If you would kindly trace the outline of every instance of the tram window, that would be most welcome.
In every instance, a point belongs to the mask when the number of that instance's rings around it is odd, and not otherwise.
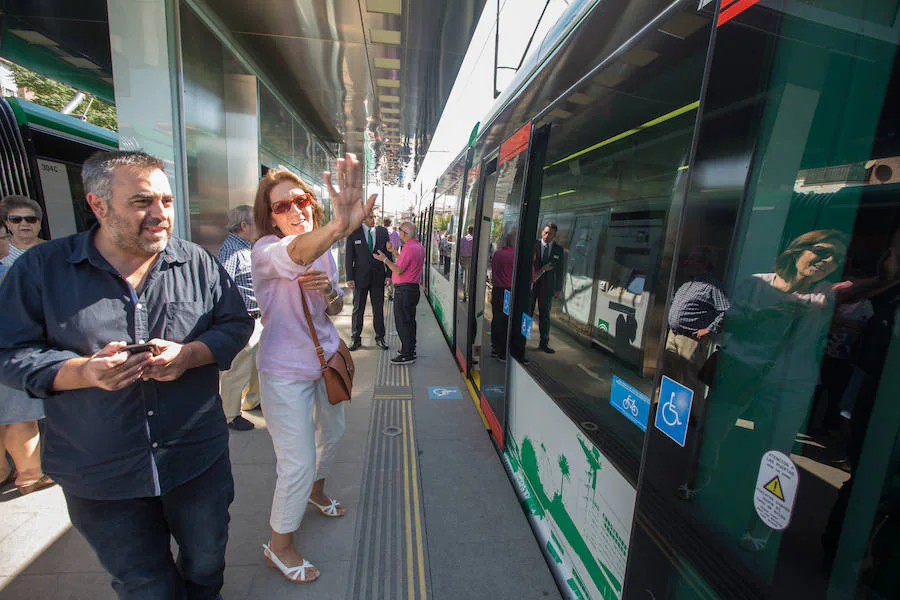
[[[664,247],[674,232],[667,230],[673,198],[681,193],[692,140],[709,33],[709,22],[682,39],[658,35],[653,38],[655,60],[641,67],[615,65],[616,75],[598,75],[584,91],[578,105],[570,105],[552,121],[540,196],[536,239],[528,242],[533,245],[533,259],[527,267],[535,275],[531,301],[532,330],[524,348],[527,367],[577,423],[592,422],[598,426],[584,432],[636,479],[653,389],[669,272],[660,268]],[[584,96],[593,101],[583,105]]]
[[[463,159],[455,164],[440,183],[435,199],[432,226],[431,251],[431,263],[429,273],[429,296],[442,328],[448,339],[452,339],[453,333],[454,285],[452,280],[455,269],[457,246],[456,236],[459,225],[459,205],[465,161]]]

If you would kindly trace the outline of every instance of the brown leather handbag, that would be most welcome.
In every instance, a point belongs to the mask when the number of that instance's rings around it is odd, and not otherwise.
[[[323,373],[326,385],[328,399],[332,406],[351,399],[355,366],[350,351],[341,338],[337,351],[326,363],[323,349],[320,344],[314,325],[312,321],[302,286],[300,288],[303,307],[309,329]]]

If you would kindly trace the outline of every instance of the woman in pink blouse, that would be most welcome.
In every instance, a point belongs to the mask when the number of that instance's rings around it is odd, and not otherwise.
[[[342,292],[336,285],[339,276],[329,248],[357,228],[375,203],[375,195],[362,202],[359,162],[351,155],[337,161],[336,177],[340,191],[334,190],[329,172],[324,175],[331,194],[334,219],[324,224],[324,212],[311,188],[290,170],[271,170],[261,179],[254,204],[254,220],[260,236],[252,248],[252,277],[264,327],[257,356],[261,401],[277,457],[277,479],[270,518],[271,536],[263,551],[270,565],[279,569],[285,577],[294,582],[309,582],[319,578],[319,571],[293,545],[293,532],[299,528],[307,504],[311,504],[325,517],[337,518],[345,515],[345,507],[325,494],[325,480],[344,429],[344,404],[330,405],[301,299],[302,285],[313,324],[327,361],[337,350],[339,335],[329,316],[338,314],[343,307]]]

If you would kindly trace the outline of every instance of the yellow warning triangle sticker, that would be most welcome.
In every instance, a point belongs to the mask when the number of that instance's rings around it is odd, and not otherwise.
[[[785,500],[780,481],[778,476],[776,476],[768,482],[764,487],[768,491],[783,501]]]

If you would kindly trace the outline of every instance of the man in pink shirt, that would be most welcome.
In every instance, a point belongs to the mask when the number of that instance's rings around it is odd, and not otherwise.
[[[391,360],[391,364],[413,364],[416,359],[416,309],[420,296],[420,284],[425,255],[425,250],[416,238],[416,226],[411,222],[403,222],[398,229],[403,245],[397,263],[393,262],[382,252],[375,253],[374,257],[382,262],[391,270],[394,287],[394,312],[396,328],[401,341],[401,349],[399,354]]]

